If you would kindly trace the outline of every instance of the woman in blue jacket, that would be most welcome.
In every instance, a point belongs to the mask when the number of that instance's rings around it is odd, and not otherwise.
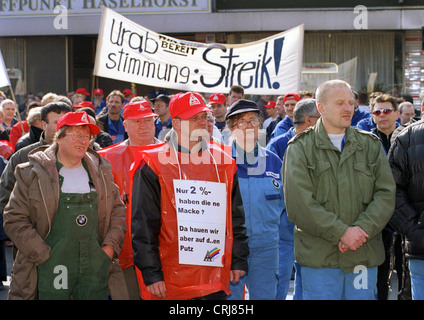
[[[242,99],[233,104],[227,111],[226,116],[227,125],[232,132],[233,141],[232,146],[232,156],[236,161],[239,180],[239,186],[243,202],[247,232],[249,243],[248,272],[236,283],[230,283],[231,293],[227,299],[234,300],[242,300],[244,295],[244,286],[247,286],[250,300],[272,300],[276,299],[278,279],[278,270],[279,224],[281,212],[284,207],[281,171],[282,163],[278,156],[258,144],[259,128],[261,122],[259,108],[255,102]]]

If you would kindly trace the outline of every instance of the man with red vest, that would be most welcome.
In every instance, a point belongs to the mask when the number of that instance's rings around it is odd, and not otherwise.
[[[208,109],[199,94],[190,92],[176,94],[171,100],[169,106],[173,127],[172,135],[166,143],[157,144],[155,148],[140,151],[136,156],[134,165],[130,174],[132,178],[132,218],[131,227],[133,254],[143,299],[225,299],[230,292],[229,287],[230,281],[235,282],[247,271],[248,240],[244,223],[244,212],[238,184],[236,163],[229,154],[225,153],[222,146],[209,141],[208,126]]]
[[[157,114],[153,113],[151,108],[147,101],[137,101],[125,105],[123,113],[123,123],[125,130],[128,134],[128,138],[122,142],[100,150],[98,153],[111,162],[114,181],[119,186],[120,195],[126,207],[126,213],[127,231],[125,235],[123,247],[119,257],[119,262],[124,274],[130,299],[140,299],[140,294],[137,282],[133,259],[131,240],[131,214],[129,198],[130,192],[130,182],[129,172],[131,164],[134,162],[134,155],[137,150],[148,145],[153,145],[160,142],[155,137],[155,130],[154,121]]]

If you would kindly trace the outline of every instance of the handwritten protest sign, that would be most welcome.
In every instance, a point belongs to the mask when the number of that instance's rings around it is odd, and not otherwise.
[[[226,184],[214,182],[189,180],[174,180],[174,185],[175,201],[177,212],[179,247],[179,264],[202,265],[222,267],[222,257],[225,250],[226,216],[227,205],[226,202]]]
[[[156,33],[137,24],[112,10],[104,7],[98,40],[94,71],[93,75],[129,82],[186,91],[207,92],[223,92],[227,93],[232,85],[240,85],[244,87],[246,94],[279,94],[299,91],[301,77],[303,42],[303,25],[258,41],[244,44],[210,44],[186,41]]]

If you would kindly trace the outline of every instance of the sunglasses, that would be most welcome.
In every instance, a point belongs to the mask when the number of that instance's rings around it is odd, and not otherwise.
[[[380,116],[382,114],[387,115],[391,114],[394,110],[390,108],[384,108],[386,109],[378,110],[373,111],[373,115],[378,116]]]

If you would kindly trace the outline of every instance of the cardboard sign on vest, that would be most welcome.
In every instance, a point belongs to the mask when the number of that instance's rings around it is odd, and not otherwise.
[[[189,180],[174,180],[174,188],[176,211],[177,211],[178,233],[179,263],[184,264],[222,267],[222,257],[225,250],[226,217],[227,207],[226,183]]]
[[[229,92],[231,85],[240,85],[244,87],[245,94],[256,94],[279,95],[283,92],[296,92],[300,91],[304,30],[302,25],[258,41],[242,44],[210,44],[183,40],[156,33],[139,25],[110,9],[104,7],[98,40],[94,72],[95,76],[142,84],[154,87],[169,88],[183,91],[206,92],[214,93],[219,92]]]

